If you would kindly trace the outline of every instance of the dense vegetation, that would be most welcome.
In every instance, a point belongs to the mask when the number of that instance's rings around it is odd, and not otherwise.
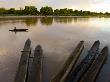
[[[68,8],[60,9],[55,9],[54,11],[52,7],[45,6],[47,7],[42,7],[39,12],[38,9],[34,6],[25,6],[24,10],[23,8],[21,8],[18,10],[17,10],[14,8],[7,9],[3,8],[0,8],[0,14],[1,16],[6,15],[4,16],[9,15],[9,16],[12,15],[10,16],[24,15],[38,15],[49,16],[47,15],[52,16],[110,16],[110,13],[106,12],[106,13],[99,12],[101,13],[86,11],[79,10],[67,9]]]

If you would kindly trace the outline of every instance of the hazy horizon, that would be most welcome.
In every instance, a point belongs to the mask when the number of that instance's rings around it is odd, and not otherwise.
[[[110,7],[109,3],[110,5],[110,0],[81,0],[83,1],[77,0],[58,0],[60,1],[52,0],[0,0],[0,7],[9,8],[14,8],[19,9],[20,7],[24,8],[26,6],[35,6],[39,9],[38,10],[43,6],[49,6],[53,7],[53,9],[59,8],[57,9],[62,8],[69,8],[75,10],[75,9],[80,10],[84,10],[98,12],[110,12]]]

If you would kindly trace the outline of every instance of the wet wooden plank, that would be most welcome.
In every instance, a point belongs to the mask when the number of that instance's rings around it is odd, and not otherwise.
[[[29,38],[25,43],[24,48],[22,52],[19,64],[17,72],[15,77],[15,81],[13,82],[25,82],[27,74],[28,66],[28,61],[31,49],[30,45],[31,47],[31,42]]]
[[[100,71],[107,57],[108,53],[109,52],[108,47],[104,47],[101,52],[97,58],[88,70],[79,82],[95,82],[96,78]]]
[[[42,82],[42,61],[43,51],[41,46],[39,45],[35,48],[34,55],[34,56],[32,64],[31,70],[29,74],[28,81],[26,82]]]
[[[97,52],[99,48],[100,42],[99,41],[95,41],[93,45],[89,51],[87,55],[76,68],[73,68],[71,72],[68,76],[65,82],[79,82],[79,81],[81,78],[91,65],[95,59],[97,54]]]
[[[60,82],[60,81],[65,79],[65,78],[69,73],[72,68],[73,67],[74,67],[81,53],[84,48],[84,41],[80,41],[78,45],[77,45],[75,49],[69,57],[65,63],[62,69],[61,69],[57,75],[55,75],[55,77],[50,81],[53,82]]]

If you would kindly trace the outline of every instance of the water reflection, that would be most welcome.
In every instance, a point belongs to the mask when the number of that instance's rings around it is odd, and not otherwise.
[[[40,17],[42,18],[37,17],[35,18],[22,18],[22,21],[20,18],[12,19],[0,19],[0,25],[7,24],[11,24],[9,23],[13,24],[11,23],[15,24],[19,22],[19,23],[23,23],[27,25],[25,26],[31,27],[32,26],[36,26],[38,23],[39,21],[42,25],[49,26],[50,26],[54,23],[52,22],[57,23],[65,23],[63,24],[72,23],[78,23],[86,21],[90,20],[88,19],[90,18],[86,18],[78,17],[80,18],[76,17]]]
[[[20,18],[15,18],[15,19],[13,18],[13,19],[0,19],[0,26],[4,25],[5,23],[7,26],[8,24],[17,24],[17,23],[23,23],[26,24],[26,26],[35,26],[38,23],[38,18],[22,18],[20,19]],[[22,20],[21,20],[22,19]]]
[[[43,17],[39,19],[41,20],[40,21],[42,25],[44,25],[48,26],[52,25],[53,21],[53,17]]]
[[[68,23],[72,23],[73,19],[72,17],[58,17],[54,18],[54,21],[57,23],[63,23],[67,24]]]
[[[85,18],[81,17],[74,17],[73,19],[74,23],[83,22],[84,22],[87,21],[85,22],[89,21],[89,17],[83,17]]]
[[[20,33],[24,33],[29,31],[11,31],[15,34]]]
[[[24,24],[25,22],[26,26],[35,26],[38,22],[38,18],[27,18],[29,19],[24,19]]]
[[[20,58],[21,54],[20,51],[22,51],[23,45],[27,38],[30,38],[32,42],[32,48],[34,48],[37,44],[41,44],[43,48],[44,52],[43,69],[43,82],[49,82],[49,81],[56,72],[60,69],[64,62],[73,50],[77,44],[80,40],[84,40],[85,42],[85,49],[84,53],[88,51],[95,40],[100,40],[101,44],[100,49],[106,45],[110,46],[110,38],[108,38],[110,35],[110,22],[109,24],[110,18],[93,18],[69,17],[68,18],[62,17],[64,18],[59,17],[55,18],[49,17],[50,18],[45,17],[43,18],[31,18],[13,19],[1,20],[0,18],[0,82],[13,82],[17,68]],[[109,82],[110,70],[109,72],[110,66],[110,55],[108,61],[107,59],[107,64],[105,65],[101,71],[100,75],[97,81],[98,82]],[[14,26],[21,28],[25,28],[28,26],[34,28],[28,28],[29,30],[29,32],[23,33],[17,33],[16,35],[13,33],[8,31],[9,29],[13,29]],[[45,28],[45,26],[49,26],[49,28]]]
[[[10,24],[14,24],[13,25],[22,21],[19,19],[0,19],[0,26],[4,25],[3,26],[5,25],[3,24],[7,25]]]

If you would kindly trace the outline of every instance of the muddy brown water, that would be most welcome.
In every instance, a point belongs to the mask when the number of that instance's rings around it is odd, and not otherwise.
[[[94,41],[99,40],[100,40],[101,44],[100,47],[100,51],[104,46],[108,45],[109,49],[110,47],[110,18],[89,18],[77,17],[69,18],[71,17],[65,18],[67,17],[59,18],[54,18],[51,17],[47,18],[21,18],[13,19],[15,18],[9,19],[0,19],[0,82],[13,82],[17,68],[20,58],[22,49],[23,49],[24,44],[27,39],[30,38],[32,42],[32,50],[34,50],[35,46],[39,44],[42,45],[44,51],[43,64],[43,82],[49,82],[49,81],[58,71],[61,68],[65,61],[73,50],[79,41],[84,40],[85,42],[85,48],[80,58],[81,59],[83,58],[90,48],[94,42]],[[97,82],[109,82],[110,80],[109,75],[110,77],[110,70],[109,72],[110,66],[110,58],[109,55],[105,65],[103,67],[98,77]],[[27,32],[16,32],[16,33],[8,31],[9,30],[15,28],[13,27],[22,28],[26,28],[30,30]]]

